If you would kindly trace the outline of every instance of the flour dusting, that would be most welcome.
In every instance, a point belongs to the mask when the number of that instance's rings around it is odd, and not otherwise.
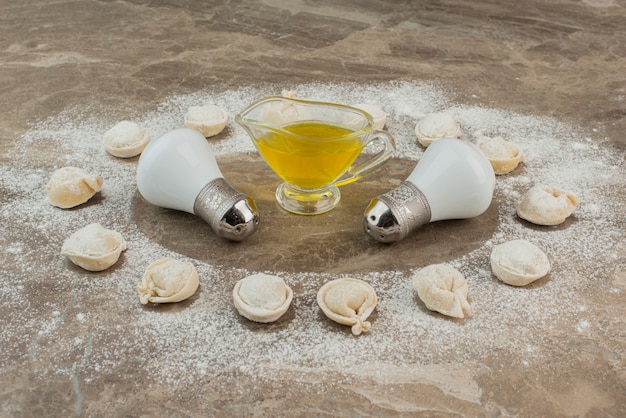
[[[235,265],[227,269],[182,256],[152,241],[132,222],[132,204],[136,191],[136,159],[123,160],[107,155],[102,142],[103,134],[119,121],[73,108],[32,126],[10,149],[11,160],[0,168],[0,221],[5,226],[0,242],[2,257],[9,262],[0,267],[0,300],[5,321],[0,330],[0,352],[21,352],[41,378],[59,374],[89,382],[101,375],[125,373],[118,369],[130,359],[147,374],[166,384],[192,384],[226,373],[260,381],[280,379],[282,374],[333,373],[338,385],[357,377],[356,364],[397,368],[449,362],[461,363],[500,353],[516,356],[524,368],[540,363],[565,334],[575,333],[592,337],[603,330],[594,320],[594,311],[604,309],[587,300],[586,291],[597,286],[621,298],[626,287],[617,285],[616,268],[624,271],[624,158],[607,139],[547,117],[517,114],[500,109],[456,104],[446,99],[444,90],[407,81],[368,85],[318,83],[292,86],[299,98],[344,103],[378,103],[387,114],[386,129],[397,139],[398,157],[417,161],[425,150],[416,141],[414,129],[418,120],[431,112],[448,111],[462,127],[462,140],[474,140],[476,134],[499,136],[522,147],[526,159],[513,173],[497,177],[495,196],[498,206],[499,227],[480,247],[449,262],[467,278],[472,314],[462,321],[431,313],[419,305],[407,272],[381,271],[352,275],[373,285],[379,298],[370,333],[355,337],[325,320],[316,303],[317,283],[338,278],[318,273],[273,272],[303,290],[295,296],[287,318],[274,324],[252,324],[241,318],[231,304],[232,283],[250,273]],[[184,124],[184,114],[190,106],[214,104],[229,111],[227,129],[210,143],[217,156],[256,152],[248,136],[232,118],[254,100],[281,92],[255,86],[222,92],[206,91],[174,97],[134,122],[147,129],[152,138]],[[200,277],[200,289],[191,300],[174,305],[143,307],[134,288],[150,263],[166,256],[193,263]],[[75,230],[95,221],[122,234],[129,246],[115,267],[100,273],[89,273],[73,266],[59,254],[62,242]],[[539,285],[516,289],[492,278],[488,257],[494,246],[513,239],[527,239],[545,252],[552,264],[552,271]],[[576,192],[581,203],[563,227],[543,229],[530,226],[516,217],[515,209],[523,193],[538,182]],[[59,210],[46,202],[45,184],[56,169],[71,164],[103,177],[102,191],[86,204],[71,210]],[[46,305],[34,307],[29,301],[35,292],[68,295],[72,298],[50,298]],[[66,335],[64,328],[83,329],[83,338]],[[43,158],[32,151],[44,146],[52,151]],[[0,368],[11,367],[6,357],[0,354]],[[515,329],[514,338],[509,338],[501,329]],[[99,304],[86,303],[100,294]],[[48,264],[49,271],[32,268]]]

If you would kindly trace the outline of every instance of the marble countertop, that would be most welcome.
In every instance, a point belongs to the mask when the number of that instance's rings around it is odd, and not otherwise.
[[[3,234],[0,243],[0,416],[626,416],[626,333],[624,303],[626,288],[626,72],[626,2],[620,0],[384,2],[375,0],[334,2],[284,1],[26,1],[0,0],[0,211]],[[379,172],[346,187],[340,208],[314,218],[287,214],[274,205],[273,194],[278,181],[231,118],[246,103],[290,89],[303,98],[380,103],[388,111],[387,128],[398,141],[399,155]],[[430,111],[453,112],[464,130],[463,139],[472,140],[478,132],[507,136],[526,149],[526,161],[513,174],[499,176],[492,206],[476,219],[431,223],[399,244],[381,245],[362,234],[361,215],[370,199],[401,183],[424,152],[411,133],[416,121]],[[136,120],[155,135],[181,125],[185,107],[211,101],[225,106],[232,115],[225,132],[210,140],[225,177],[234,187],[255,198],[262,218],[258,232],[240,245],[220,240],[195,216],[151,206],[135,191],[134,172],[138,158],[116,159],[102,149],[102,134],[120,120]],[[324,317],[314,301],[317,290],[325,281],[348,275],[371,283],[380,296],[370,332],[357,337]],[[274,324],[255,324],[239,316],[231,303],[233,283],[255,271],[282,275],[295,291],[294,303],[286,315]],[[450,263],[467,276],[472,313],[462,321],[429,311],[410,288],[413,271],[432,263]],[[135,287],[148,263],[162,257],[181,258],[197,266],[201,287],[190,300],[172,305],[140,305]],[[490,274],[488,256],[494,245],[515,238],[527,238],[545,249],[553,265],[550,275],[524,289],[505,285]],[[64,238],[89,222],[99,222],[122,233],[129,246],[113,268],[96,274],[81,269],[59,254]],[[579,194],[580,204],[572,217],[555,229],[536,227],[516,218],[513,205],[530,184],[554,180]],[[79,165],[104,177],[103,191],[83,206],[65,211],[46,202],[45,184],[57,167]]]

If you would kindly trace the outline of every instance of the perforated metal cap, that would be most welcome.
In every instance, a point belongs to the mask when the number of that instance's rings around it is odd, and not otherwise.
[[[259,221],[256,205],[253,199],[235,190],[222,178],[216,178],[207,184],[200,192],[194,201],[194,213],[208,223],[218,236],[233,241],[242,241],[256,231]]]
[[[373,199],[365,210],[364,223],[365,232],[377,241],[384,243],[390,243],[398,241],[404,238],[413,230],[429,222],[431,218],[431,212],[430,207],[423,193],[411,182],[405,181],[398,187]]]

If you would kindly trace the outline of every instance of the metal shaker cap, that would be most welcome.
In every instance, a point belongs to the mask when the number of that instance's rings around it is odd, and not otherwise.
[[[431,212],[430,207],[423,193],[411,182],[405,181],[398,187],[373,199],[365,210],[364,221],[364,228],[366,233],[377,241],[384,243],[396,242],[404,238],[413,230],[429,222],[431,218]]]
[[[194,213],[208,223],[215,233],[221,237],[233,241],[242,241],[256,231],[259,221],[259,217],[255,203],[253,199],[235,190],[222,178],[216,178],[207,184],[200,192],[194,201]]]

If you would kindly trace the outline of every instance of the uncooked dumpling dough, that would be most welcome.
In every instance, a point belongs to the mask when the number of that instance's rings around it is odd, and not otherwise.
[[[76,231],[67,239],[64,242],[61,249],[61,254],[66,256],[75,264],[86,270],[93,271],[101,271],[110,267],[116,263],[122,251],[127,250],[127,244],[123,237],[118,232],[106,229],[97,223],[92,223]]]
[[[49,203],[54,206],[65,209],[74,207],[86,202],[98,192],[100,191],[103,181],[100,176],[91,174],[79,168],[69,166],[58,169],[52,176],[47,184],[46,189]]]
[[[103,141],[105,148],[111,155],[121,158],[130,158],[138,155],[143,151],[150,141],[150,137],[148,131],[140,126],[136,123],[128,121],[122,121],[104,133]]]
[[[194,129],[200,132],[207,138],[219,134],[226,126],[228,119],[228,115],[225,110],[215,105],[208,105],[206,106],[193,106],[189,107],[184,119],[185,126],[189,128]]]
[[[387,115],[382,108],[382,107],[376,104],[366,103],[359,103],[351,106],[362,110],[366,112],[371,115],[374,121],[373,129],[377,130],[381,130],[384,128],[386,121],[386,117]]]
[[[507,141],[499,136],[494,137],[482,136],[477,140],[477,145],[489,160],[493,168],[495,174],[506,174],[515,169],[524,158],[523,150],[515,144]]]
[[[551,268],[549,260],[543,251],[528,241],[522,239],[509,241],[494,247],[490,258],[492,273],[499,279],[505,283],[516,286],[524,286],[547,275]]]
[[[141,304],[154,303],[163,303],[178,302],[187,299],[195,293],[199,285],[199,279],[198,274],[194,266],[188,262],[184,262],[170,258],[163,258],[152,263],[147,268],[141,282],[137,286]]]
[[[427,115],[416,124],[415,133],[419,142],[425,147],[427,147],[438,139],[445,138],[458,138],[460,134],[460,126],[451,114],[443,112],[435,112]]]
[[[361,280],[350,278],[341,278],[329,282],[322,286],[318,292],[317,297],[318,304],[326,316],[332,320],[338,323],[351,326],[351,330],[354,335],[358,335],[371,329],[371,324],[366,320],[375,308],[377,301],[377,297],[373,288],[367,283]]]
[[[282,126],[299,121],[311,119],[312,118],[310,109],[305,105],[300,104],[297,102],[275,100],[264,105],[259,114],[259,120],[265,123],[279,127]],[[295,91],[283,90],[281,96],[287,99],[297,99]]]
[[[233,303],[240,314],[248,319],[256,322],[267,323],[275,321],[281,317],[288,309],[293,298],[293,292],[285,283],[283,279],[277,276],[260,273],[249,276],[238,281],[233,290]]]
[[[413,286],[417,291],[419,297],[424,303],[428,309],[456,318],[464,318],[465,314],[469,314],[470,310],[470,305],[467,299],[468,293],[468,289],[466,281],[463,275],[456,269],[446,264],[434,264],[423,268],[414,274],[412,282]]]
[[[573,213],[578,204],[579,200],[577,196],[569,192],[553,187],[540,184],[534,186],[526,192],[517,208],[517,212],[518,216],[534,224],[551,226],[560,224]]]

